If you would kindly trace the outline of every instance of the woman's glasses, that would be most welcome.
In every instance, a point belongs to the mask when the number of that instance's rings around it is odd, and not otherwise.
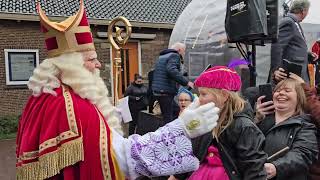
[[[192,100],[189,99],[178,99],[179,102],[188,102]]]

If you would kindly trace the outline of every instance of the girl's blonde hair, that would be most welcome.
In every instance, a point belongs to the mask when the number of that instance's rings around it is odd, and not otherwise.
[[[226,129],[231,125],[234,120],[233,116],[234,114],[242,112],[244,108],[245,104],[245,99],[241,98],[238,92],[229,91],[221,89],[218,89],[208,88],[209,93],[212,93],[218,100],[221,99],[222,95],[223,95],[227,94],[228,96],[227,100],[224,102],[224,106],[222,108],[220,112],[219,119],[216,126],[213,131],[213,136],[218,140],[219,137],[225,129]]]

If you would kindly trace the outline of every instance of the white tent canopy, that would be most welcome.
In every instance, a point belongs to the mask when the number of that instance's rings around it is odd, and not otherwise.
[[[169,46],[176,42],[184,42],[187,46],[184,68],[189,74],[189,78],[196,78],[208,64],[219,65],[226,65],[232,58],[240,58],[241,56],[236,48],[229,48],[235,46],[232,44],[228,44],[224,26],[227,1],[217,0],[192,0],[179,17],[172,32],[170,40]],[[315,41],[320,38],[320,0],[309,0],[311,3],[309,14],[302,25],[307,41],[309,49]],[[265,46],[257,46],[257,53],[256,63],[257,71],[257,84],[261,84],[266,82],[269,70],[270,62],[270,43]],[[288,2],[289,0],[279,0],[280,16],[281,18],[283,13],[282,9],[282,5],[284,1]]]

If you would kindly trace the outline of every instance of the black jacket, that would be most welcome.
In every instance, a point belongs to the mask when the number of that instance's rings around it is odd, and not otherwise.
[[[129,96],[129,105],[130,111],[134,113],[138,113],[141,110],[146,109],[146,108],[148,104],[147,93],[148,89],[146,86],[142,85],[140,86],[136,84],[134,82],[130,84],[126,90],[124,96]],[[137,100],[136,98],[138,97],[139,99]]]
[[[273,179],[278,180],[307,180],[308,170],[311,164],[317,159],[318,149],[316,135],[316,129],[314,125],[310,121],[310,117],[307,115],[298,115],[290,118],[276,125],[274,125],[265,132],[266,141],[265,144],[264,151],[270,156],[287,146],[290,148],[288,152],[276,159],[271,161],[270,163],[274,164],[277,170],[277,176]],[[261,123],[257,126],[261,127]],[[268,120],[275,120],[273,118]]]
[[[220,135],[219,140],[218,147],[219,151],[222,161],[230,180],[266,180],[266,173],[264,170],[264,163],[266,162],[267,156],[263,150],[264,142],[264,137],[262,132],[258,128],[252,121],[252,110],[249,104],[248,104],[245,110],[241,113],[234,115],[234,122]],[[214,140],[211,132],[210,132],[193,140],[193,151],[196,156],[200,161],[201,164],[205,159],[207,152],[208,147],[212,144]],[[180,180],[185,179],[192,174],[190,172],[189,174],[176,175],[174,176]]]
[[[181,71],[181,59],[180,55],[176,50],[172,49],[167,49],[161,52],[158,60],[155,65],[155,68],[153,73],[152,90],[156,93],[172,94],[176,94],[178,90],[178,88],[177,83],[181,85],[185,86],[188,84],[188,80],[184,77],[180,71]]]

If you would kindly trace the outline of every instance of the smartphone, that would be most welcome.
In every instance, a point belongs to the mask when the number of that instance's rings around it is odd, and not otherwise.
[[[271,101],[273,100],[272,89],[272,88],[271,84],[261,84],[263,85],[259,85],[259,96],[264,96],[266,97],[262,99],[262,103],[264,102]]]
[[[290,72],[295,74],[301,77],[302,67],[301,65],[297,64],[291,62],[286,59],[283,59],[283,68],[287,74],[287,77],[289,77],[289,74]]]

